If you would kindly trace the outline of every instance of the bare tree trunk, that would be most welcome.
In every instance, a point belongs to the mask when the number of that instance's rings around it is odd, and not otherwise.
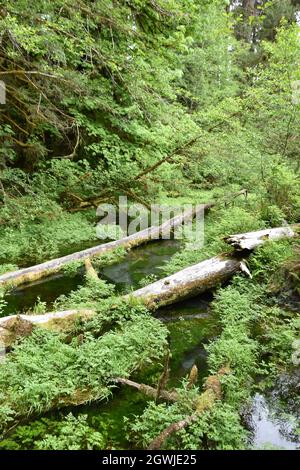
[[[238,10],[241,14],[243,20],[241,24],[238,24],[237,31],[237,35],[238,39],[242,39],[249,43],[256,43],[257,26],[255,24],[251,24],[250,19],[252,17],[258,16],[260,13],[259,7],[261,2],[258,0],[243,0],[239,4]]]
[[[247,190],[244,189],[236,193],[225,197],[224,200],[214,201],[202,205],[198,205],[193,209],[180,214],[158,226],[153,226],[116,241],[114,241],[81,251],[34,266],[16,271],[7,273],[0,276],[0,287],[15,287],[38,280],[59,272],[64,266],[71,262],[78,261],[85,261],[112,251],[119,247],[122,247],[128,250],[146,243],[152,240],[157,240],[164,237],[168,237],[175,229],[192,220],[199,215],[203,214],[212,208],[223,203],[227,205],[236,198],[242,195],[247,196]]]
[[[232,257],[221,256],[217,256],[213,258],[187,268],[173,275],[156,282],[138,290],[126,296],[128,298],[132,297],[139,298],[144,302],[149,309],[154,310],[160,307],[168,305],[185,299],[191,297],[196,296],[214,287],[223,283],[232,277],[236,273],[240,271],[245,271],[245,265],[240,259]]]
[[[253,250],[262,245],[267,241],[275,241],[286,238],[294,238],[298,236],[300,232],[300,223],[295,225],[263,230],[261,231],[251,232],[243,234],[233,235],[225,238],[225,241],[232,246],[238,251],[249,250]]]

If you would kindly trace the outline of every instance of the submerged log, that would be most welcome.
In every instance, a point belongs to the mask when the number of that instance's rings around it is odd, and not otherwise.
[[[300,224],[264,230],[242,234],[233,235],[225,238],[224,240],[229,244],[234,247],[235,250],[240,251],[247,250],[251,251],[262,245],[267,241],[277,241],[281,239],[288,238],[294,238],[298,236],[300,232]]]
[[[130,249],[148,242],[170,234],[174,229],[191,220],[198,215],[214,206],[214,203],[197,206],[196,208],[176,216],[159,226],[154,226],[138,232],[124,238],[94,247],[43,263],[38,265],[12,272],[9,272],[0,276],[0,287],[13,287],[32,282],[59,272],[64,266],[71,262],[78,261],[84,261],[92,258],[96,256],[100,256],[117,248],[122,247],[126,249]]]

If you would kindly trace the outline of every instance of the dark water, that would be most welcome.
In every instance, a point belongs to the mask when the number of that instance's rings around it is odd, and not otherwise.
[[[154,315],[164,323],[170,332],[170,347],[171,351],[169,387],[178,387],[184,377],[188,376],[193,365],[197,365],[199,373],[198,383],[199,387],[208,373],[205,345],[219,333],[217,323],[210,311],[210,304],[213,298],[211,293],[161,309]],[[299,377],[294,380],[290,378],[278,382],[272,391],[267,394],[255,396],[247,418],[248,426],[252,433],[250,445],[254,448],[270,448],[295,449],[300,446],[300,440],[297,434],[295,419],[299,418],[299,402],[293,395],[295,389],[299,395]],[[65,410],[59,413],[51,413],[46,416],[53,421],[60,420],[71,411],[75,415],[80,413],[87,414],[90,425],[101,431],[104,429],[107,436],[106,448],[130,448],[133,444],[126,436],[125,415],[130,418],[143,412],[147,402],[145,396],[127,387],[121,387],[115,391],[113,399],[106,403],[102,402]],[[123,261],[110,266],[103,267],[99,273],[102,277],[115,285],[118,292],[123,292],[140,287],[141,280],[148,276],[163,277],[162,266],[181,248],[177,241],[159,241],[137,248],[129,253]],[[49,311],[57,297],[62,294],[66,295],[83,283],[84,269],[74,277],[58,275],[14,291],[7,298],[8,304],[3,314],[30,311],[38,298],[46,304]],[[150,372],[150,376],[135,378],[152,386],[157,386],[157,373],[152,376]],[[34,440],[25,447],[33,448]],[[30,425],[34,427],[36,422],[32,421]],[[80,246],[77,250],[87,248]]]
[[[273,402],[266,396],[260,394],[256,394],[253,400],[251,419],[252,423],[253,437],[251,440],[252,447],[255,449],[272,449],[293,450],[300,449],[300,437],[296,432],[297,424],[294,416],[286,414],[283,407]]]
[[[255,449],[270,449],[295,450],[300,449],[300,370],[294,370],[290,373],[279,376],[273,387],[262,395],[258,393],[254,396],[246,421],[251,433],[250,445]]]
[[[118,292],[126,292],[131,289],[135,289],[141,286],[138,284],[147,276],[153,277],[153,282],[155,281],[155,277],[159,278],[163,277],[162,267],[175,253],[179,251],[181,245],[179,241],[171,240],[164,240],[157,242],[153,242],[141,247],[136,248],[130,252],[124,260],[116,264],[105,267],[100,271],[101,277],[116,285]]]
[[[119,263],[104,267],[99,272],[100,277],[116,285],[116,291],[121,292],[139,287],[139,282],[148,275],[157,275],[159,278],[163,276],[161,269],[162,265],[172,257],[180,248],[180,242],[172,240],[162,240],[164,241],[155,242],[139,247],[129,252],[124,260]],[[82,268],[75,277],[71,277],[61,274],[57,274],[22,287],[15,289],[5,298],[7,305],[3,310],[3,316],[12,314],[29,312],[38,300],[45,302],[48,310],[50,311],[55,300],[61,295],[66,295],[75,290],[83,283],[85,271]],[[85,244],[82,248],[77,246],[74,251],[87,248]],[[62,255],[68,254],[65,251]]]

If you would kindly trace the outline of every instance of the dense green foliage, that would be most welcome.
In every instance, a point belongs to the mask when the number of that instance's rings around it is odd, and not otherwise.
[[[187,237],[176,254],[161,269],[161,277],[220,253],[231,251],[223,239],[227,235],[300,222],[300,36],[298,0],[184,0],[79,0],[75,3],[68,0],[5,0],[0,3],[0,79],[6,86],[6,104],[0,104],[0,274],[97,244],[96,207],[104,201],[117,205],[119,196],[126,196],[130,203],[198,204],[222,198],[245,187],[249,195],[215,207],[205,219],[205,245],[201,248]],[[298,240],[267,243],[248,259],[252,280],[237,275],[229,286],[217,286],[210,320],[181,318],[165,325],[138,303],[118,296],[112,284],[85,276],[71,293],[60,295],[50,304],[40,298],[29,310],[33,313],[76,308],[92,308],[97,313],[93,319],[60,333],[34,330],[32,336],[18,341],[0,365],[0,428],[2,449],[95,449],[133,446],[144,449],[165,427],[194,413],[194,399],[202,392],[203,375],[216,374],[222,366],[231,369],[222,379],[222,398],[188,427],[170,437],[163,446],[170,449],[244,449],[252,446],[242,417],[256,391],[272,387],[278,374],[293,373],[299,357],[299,315],[300,273]],[[79,408],[81,404],[109,400],[119,392],[113,379],[133,377],[157,387],[169,347],[173,355],[170,359],[171,377],[168,387],[177,387],[178,401],[172,404],[146,398],[131,398],[108,413]],[[192,388],[185,378],[179,387],[176,372],[185,354],[200,344],[206,349],[206,368]],[[97,271],[126,257],[125,250],[121,249],[92,261]],[[83,270],[81,261],[64,266],[64,276],[75,276]],[[0,314],[11,299],[0,290]],[[147,285],[158,277],[151,272],[139,284]],[[43,415],[59,407],[60,413]],[[138,411],[132,412],[132,402]]]

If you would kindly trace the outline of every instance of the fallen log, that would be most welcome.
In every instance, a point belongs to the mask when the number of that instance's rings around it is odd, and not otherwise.
[[[222,399],[222,391],[221,380],[223,376],[230,373],[229,367],[223,367],[214,375],[210,375],[206,380],[203,386],[204,390],[193,402],[192,406],[195,411],[193,414],[178,422],[173,423],[161,432],[150,444],[147,450],[158,450],[163,446],[168,437],[177,432],[185,428],[197,420],[202,413],[209,410],[214,406],[215,402]],[[113,382],[132,387],[149,397],[175,403],[180,400],[180,396],[176,390],[161,390],[157,397],[157,389],[147,385],[138,383],[131,380],[118,377]],[[193,376],[197,368],[194,364],[190,374],[190,381]]]
[[[114,381],[115,383],[128,386],[134,388],[140,392],[152,398],[157,399],[161,399],[165,401],[172,402],[176,402],[179,398],[177,392],[175,391],[159,390],[159,394],[157,389],[153,387],[143,384],[138,383],[128,379],[122,378],[116,378]]]
[[[214,201],[201,205],[197,206],[193,209],[180,214],[158,226],[153,226],[118,240],[103,244],[78,252],[33,266],[28,268],[6,273],[0,276],[0,288],[4,287],[15,287],[35,281],[52,275],[60,271],[66,265],[71,262],[78,261],[84,261],[104,254],[112,251],[120,247],[128,250],[141,245],[150,241],[159,239],[169,235],[178,227],[192,220],[198,215],[203,213],[218,205],[223,203],[227,204],[231,201],[242,195],[247,196],[247,190],[243,189],[240,191],[230,195],[223,200]]]
[[[126,301],[135,298],[140,299],[150,310],[154,310],[160,307],[172,304],[190,297],[196,296],[204,292],[224,283],[237,273],[242,272],[251,278],[251,275],[244,261],[237,255],[226,256],[225,255],[212,258],[187,268],[161,280],[133,292],[123,297]],[[10,329],[13,333],[14,327],[14,320],[20,318],[30,323],[34,326],[37,325],[51,329],[54,322],[57,329],[62,330],[78,317],[83,318],[94,316],[95,312],[88,310],[73,310],[65,312],[55,312],[42,315],[14,315],[0,319],[0,339],[8,348],[12,344],[16,337],[23,335],[14,333],[10,336]],[[269,229],[268,234],[272,230],[277,230],[276,240],[287,237],[296,236],[297,232],[284,229],[280,232],[280,236],[278,239],[278,229]],[[252,239],[259,240],[259,245],[271,239],[265,236],[261,239],[261,233],[267,231],[253,232]],[[88,271],[92,266],[89,261],[86,263]],[[260,234],[255,238],[254,233]],[[245,237],[245,234],[239,237]],[[5,329],[3,326],[4,321]]]
[[[224,375],[230,373],[230,368],[225,367],[220,369],[216,375],[209,376],[206,380],[204,387],[205,391],[198,397],[194,404],[195,412],[179,422],[173,423],[160,433],[150,444],[147,450],[156,450],[161,449],[167,439],[173,434],[185,428],[197,420],[202,413],[211,409],[217,400],[221,400],[222,396],[221,380]]]
[[[12,272],[9,272],[0,276],[0,287],[13,287],[32,282],[59,272],[64,266],[71,262],[78,261],[84,261],[95,256],[99,256],[112,251],[119,247],[129,249],[170,234],[174,229],[191,220],[203,211],[208,210],[216,203],[208,203],[208,204],[197,206],[196,208],[176,216],[159,226],[153,226],[121,239],[97,246],[43,263],[38,265]]]
[[[224,238],[225,241],[232,246],[233,246],[236,251],[240,251],[247,250],[251,251],[262,245],[267,241],[276,241],[285,238],[294,238],[298,236],[300,232],[300,224],[290,226],[275,228],[241,234],[234,235]]]
[[[47,313],[39,315],[13,315],[0,318],[0,344],[6,348],[10,348],[18,337],[25,337],[30,335],[34,327],[38,326],[38,327],[54,331],[65,331],[74,326],[75,322],[79,320],[86,320],[95,315],[95,311],[82,309],[80,310],[72,310],[57,312]]]
[[[237,258],[228,258],[219,256],[202,262],[178,272],[177,273],[124,296],[124,299],[128,301],[132,298],[139,298],[151,311],[163,306],[171,304],[189,297],[195,296],[218,285],[223,283],[232,277],[237,272],[247,271],[245,263]],[[49,329],[57,329],[61,331],[68,328],[75,322],[78,317],[83,318],[91,317],[96,314],[91,310],[70,310],[72,311],[47,313],[42,315],[13,315],[6,317],[0,319],[0,340],[4,343],[6,347],[10,347],[18,336],[26,336],[30,334],[33,326],[39,326]],[[21,321],[23,326],[15,328]],[[89,263],[87,263],[89,269]]]
[[[238,258],[222,256],[217,256],[207,260],[178,272],[175,274],[128,294],[125,298],[133,297],[141,299],[150,310],[154,310],[160,307],[172,304],[190,297],[194,297],[223,283],[230,279],[235,273],[242,272],[248,272],[245,263]]]

